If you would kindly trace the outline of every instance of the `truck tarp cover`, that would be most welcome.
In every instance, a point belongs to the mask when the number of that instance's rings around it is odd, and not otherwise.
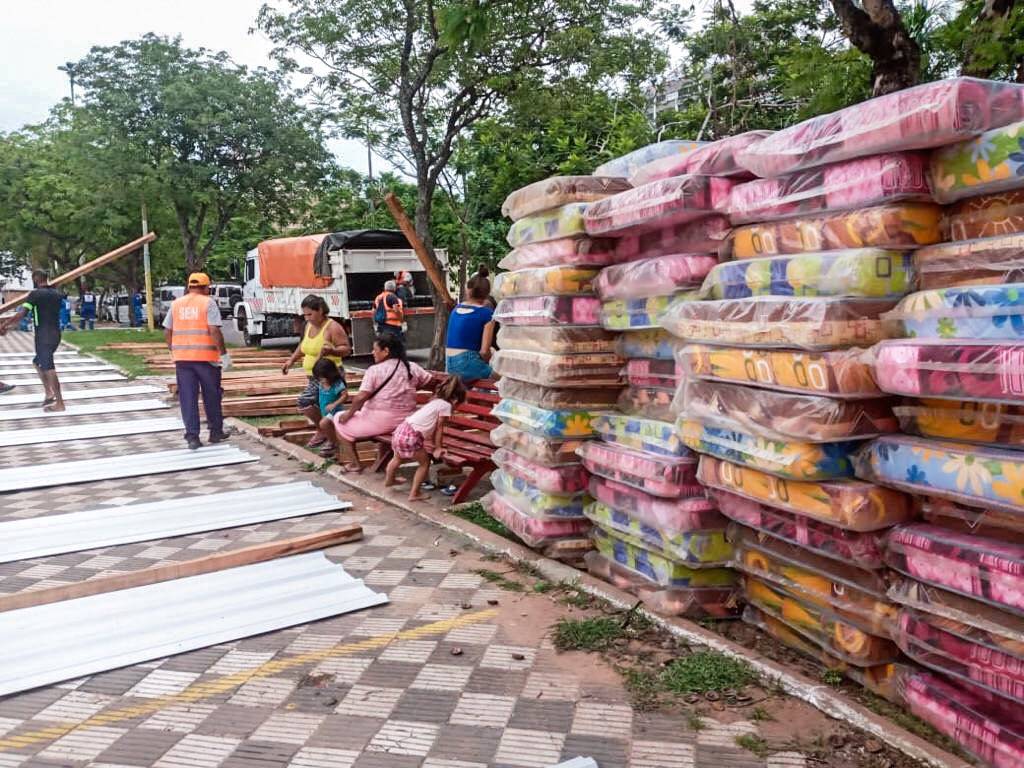
[[[331,275],[330,258],[330,252],[344,250],[409,250],[411,246],[407,239],[399,230],[379,230],[375,229],[335,232],[322,237],[317,250],[314,270],[317,275]]]
[[[313,267],[318,246],[329,235],[319,234],[299,237],[274,239],[259,243],[258,248],[260,283],[264,288],[279,287],[326,288],[331,285],[331,279],[317,276]]]

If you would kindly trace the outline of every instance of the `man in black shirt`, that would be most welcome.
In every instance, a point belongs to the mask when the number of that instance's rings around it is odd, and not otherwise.
[[[61,341],[60,316],[62,297],[59,291],[48,286],[48,276],[43,270],[35,270],[32,275],[34,288],[29,294],[16,314],[0,324],[0,335],[4,334],[13,326],[18,324],[27,315],[31,313],[35,329],[35,357],[33,361],[44,388],[43,409],[50,412],[64,411],[65,407],[54,361],[54,354]]]

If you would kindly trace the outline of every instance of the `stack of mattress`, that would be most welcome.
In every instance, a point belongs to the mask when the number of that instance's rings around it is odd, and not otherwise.
[[[512,269],[497,276],[492,290],[498,302],[494,318],[501,324],[492,366],[500,378],[498,386],[501,400],[493,412],[504,423],[492,433],[497,470],[492,473],[493,492],[484,499],[487,510],[529,545],[561,559],[576,560],[591,546],[586,536],[591,524],[582,513],[588,502],[589,475],[574,450],[592,435],[595,415],[615,406],[621,389],[623,360],[615,350],[615,336],[598,325],[600,303],[592,287],[601,267],[613,261],[612,242],[592,239],[583,231],[582,216],[588,205],[629,188],[628,180],[607,176],[554,177],[513,192],[502,209],[514,221],[508,237],[513,250],[502,263]]]

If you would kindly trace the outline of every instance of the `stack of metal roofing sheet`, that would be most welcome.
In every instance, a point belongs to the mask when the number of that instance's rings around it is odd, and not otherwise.
[[[119,401],[67,406],[64,411],[45,411],[41,407],[17,409],[0,410],[0,422],[68,416],[88,415],[162,409],[169,407],[167,403],[154,399]]]
[[[123,381],[127,378],[114,370],[103,371],[68,374],[61,372],[59,378],[62,385],[73,383],[83,383],[117,381]],[[37,387],[41,386],[41,382],[37,374],[30,375],[24,374],[12,377],[5,373],[0,377],[5,383],[20,386],[26,386]]]
[[[113,371],[119,370],[115,366],[84,359],[81,363],[71,364],[58,361],[57,366],[58,373],[69,372],[100,371],[100,370]],[[13,362],[6,365],[0,364],[0,377],[19,375],[37,375],[36,369],[27,363]]]
[[[179,417],[168,417],[128,420],[120,420],[114,423],[100,422],[41,428],[0,431],[0,447],[24,446],[52,442],[61,442],[86,439],[146,434],[184,429]]]
[[[125,397],[138,395],[166,393],[166,388],[149,385],[132,385],[126,386],[89,389],[81,390],[77,389],[71,390],[64,388],[62,393],[64,401],[86,399],[99,399],[115,397]],[[35,393],[13,393],[0,396],[0,406],[6,406],[36,404],[40,401],[40,395]]]

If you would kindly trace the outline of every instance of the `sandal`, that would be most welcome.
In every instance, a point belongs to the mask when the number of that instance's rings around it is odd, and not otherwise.
[[[44,408],[52,403],[56,402],[56,397],[49,397],[44,399],[39,406]]]
[[[454,496],[458,491],[458,486],[451,484],[441,489],[441,493],[446,496]]]
[[[312,438],[306,443],[305,447],[310,449],[318,447],[323,445],[327,440],[326,436],[321,435],[317,435]]]
[[[341,465],[341,469],[344,473],[349,474],[358,474],[362,473],[364,469],[362,465],[358,464],[350,463],[346,463]]]

